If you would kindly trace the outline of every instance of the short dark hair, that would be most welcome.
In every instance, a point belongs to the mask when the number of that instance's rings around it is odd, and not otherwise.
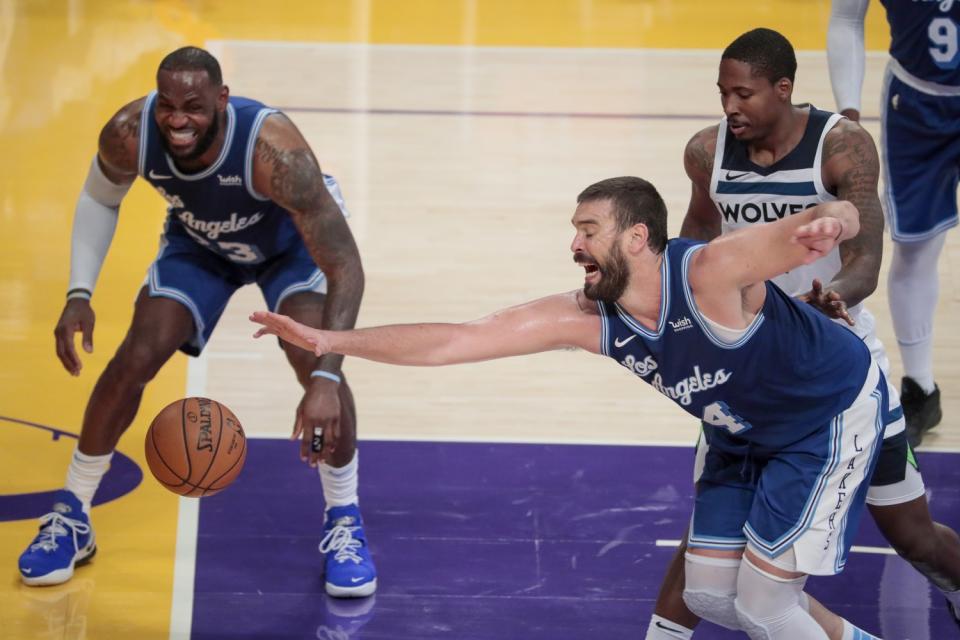
[[[214,56],[205,50],[194,46],[187,46],[178,49],[166,55],[159,65],[158,72],[163,71],[205,71],[212,86],[222,86],[222,77],[220,65]]]
[[[794,82],[797,65],[794,49],[790,42],[779,32],[765,28],[758,28],[747,32],[738,37],[724,50],[721,59],[734,59],[748,64],[752,69],[753,75],[765,77],[773,84],[784,78]]]
[[[623,231],[641,222],[646,225],[649,233],[648,246],[657,253],[662,253],[665,249],[667,241],[667,211],[663,199],[651,183],[641,178],[627,176],[606,179],[590,185],[577,196],[578,203],[600,200],[612,200],[614,207],[614,211],[619,231]]]

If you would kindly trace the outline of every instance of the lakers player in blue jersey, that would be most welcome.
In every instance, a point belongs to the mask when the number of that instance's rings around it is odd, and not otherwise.
[[[573,259],[585,269],[584,289],[547,297],[467,323],[397,325],[342,332],[315,330],[286,316],[260,311],[250,317],[262,325],[257,335],[274,334],[315,354],[338,353],[394,364],[431,366],[480,361],[562,348],[576,348],[613,359],[705,423],[710,444],[692,518],[691,538],[702,542],[687,553],[687,594],[691,607],[705,617],[755,638],[836,638],[845,621],[823,610],[821,625],[802,606],[804,584],[808,574],[830,575],[841,571],[861,512],[889,408],[886,380],[860,338],[806,304],[790,297],[765,279],[820,258],[859,232],[858,212],[849,202],[826,202],[776,222],[736,231],[706,244],[685,239],[666,239],[666,207],[653,185],[637,177],[602,180],[581,192],[574,216]]]
[[[347,329],[355,324],[364,286],[363,270],[336,181],[323,174],[311,150],[294,124],[279,112],[252,100],[230,96],[216,59],[203,49],[185,47],[168,54],[159,65],[156,90],[124,106],[105,126],[75,211],[70,281],[66,304],[55,331],[58,357],[69,373],[79,376],[82,366],[73,342],[79,331],[85,351],[92,352],[94,321],[91,299],[100,268],[112,239],[122,199],[137,176],[147,180],[170,205],[159,251],[137,296],[130,331],[97,382],[84,414],[81,435],[67,474],[67,480],[50,513],[42,518],[40,533],[19,558],[22,581],[30,585],[58,584],[71,578],[75,565],[89,560],[97,549],[90,519],[91,502],[120,437],[135,417],[144,387],[177,350],[199,355],[233,292],[244,284],[257,283],[268,305],[312,326]],[[285,346],[286,355],[305,391],[297,411],[293,436],[301,439],[301,457],[319,468],[326,505],[323,539],[326,591],[335,597],[367,596],[376,589],[376,576],[358,508],[355,410],[352,394],[341,372],[342,355],[316,356]]]
[[[957,192],[960,181],[960,3],[953,0],[882,0],[891,34],[890,54],[881,95],[881,149],[885,169],[884,200],[894,248],[888,279],[889,306],[904,368],[902,400],[912,445],[919,445],[925,432],[937,425],[942,418],[939,389],[934,380],[932,356],[933,321],[939,293],[938,264],[947,231],[958,224]],[[841,114],[858,121],[864,72],[864,19],[870,0],[833,0],[827,50],[833,91]]]
[[[693,190],[680,235],[707,241],[734,230],[766,224],[824,202],[846,199],[860,211],[861,232],[818,260],[773,278],[780,289],[806,300],[837,321],[851,324],[887,375],[888,358],[874,331],[874,319],[862,302],[876,287],[881,259],[883,219],[877,189],[879,162],[872,139],[859,125],[840,116],[805,105],[796,106],[791,101],[796,59],[791,45],[781,34],[768,29],[755,29],[737,38],[722,54],[718,84],[725,115],[721,123],[698,132],[687,145],[684,162]],[[896,390],[891,388],[891,412],[879,461],[866,499],[872,516],[894,548],[952,598],[960,602],[960,540],[952,530],[931,520],[921,475],[907,441]],[[648,630],[647,639],[690,638],[698,621],[683,604],[683,544],[672,562]]]

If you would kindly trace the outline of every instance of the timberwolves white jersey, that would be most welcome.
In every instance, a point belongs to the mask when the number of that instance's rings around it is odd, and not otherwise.
[[[822,182],[821,165],[821,151],[826,134],[842,116],[811,108],[806,130],[799,144],[787,155],[769,167],[762,167],[750,161],[748,147],[729,133],[725,117],[719,125],[713,171],[710,186],[710,196],[720,212],[723,233],[757,224],[772,222],[827,201],[833,201],[837,198],[827,191]],[[840,252],[836,247],[831,253],[812,264],[802,266],[772,280],[791,297],[809,291],[814,277],[828,283],[841,268]]]

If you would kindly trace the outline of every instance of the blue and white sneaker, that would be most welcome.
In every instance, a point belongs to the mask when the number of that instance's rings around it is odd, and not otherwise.
[[[375,592],[377,584],[375,567],[368,547],[358,506],[353,504],[329,508],[325,515],[324,535],[319,548],[325,555],[325,590],[330,596],[348,598],[369,596]]]
[[[71,491],[61,490],[55,494],[55,502],[51,512],[41,517],[39,533],[19,558],[19,568],[22,580],[27,585],[36,586],[62,584],[73,576],[75,566],[89,562],[96,552],[95,539],[88,515],[83,512],[80,500]]]

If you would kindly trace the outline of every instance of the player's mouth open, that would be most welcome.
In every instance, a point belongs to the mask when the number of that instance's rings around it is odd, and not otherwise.
[[[594,264],[581,263],[585,270],[585,280],[590,282],[598,280],[600,276],[600,270],[598,266]]]
[[[170,143],[177,146],[185,146],[193,143],[197,137],[197,132],[192,129],[174,130],[169,128],[168,133]]]
[[[738,134],[743,132],[746,128],[746,124],[739,122],[730,122],[729,125],[730,130],[734,135],[738,135]]]

